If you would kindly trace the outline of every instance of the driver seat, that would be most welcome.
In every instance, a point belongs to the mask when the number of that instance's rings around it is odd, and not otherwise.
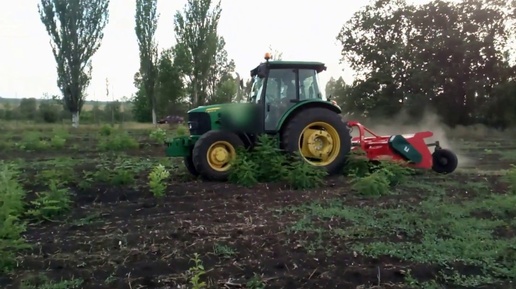
[[[286,97],[289,100],[295,100],[296,98],[296,92],[295,85],[290,82],[286,84],[288,85],[287,86]]]

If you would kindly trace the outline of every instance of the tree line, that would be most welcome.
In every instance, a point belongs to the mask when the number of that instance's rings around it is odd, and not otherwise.
[[[327,94],[332,94],[346,111],[357,116],[384,119],[404,113],[409,121],[418,121],[428,111],[438,114],[446,124],[453,126],[480,123],[501,128],[516,125],[516,66],[514,62],[515,53],[508,44],[515,39],[516,21],[516,1],[496,0],[466,0],[455,2],[435,0],[423,5],[412,5],[403,0],[375,0],[352,16],[345,24],[337,37],[342,46],[342,60],[347,61],[357,73],[356,79],[349,85],[341,78],[329,80],[326,88]]]
[[[164,116],[170,114],[183,112],[187,108],[211,103],[232,101],[242,95],[239,89],[239,76],[234,77],[235,64],[226,51],[224,38],[218,34],[218,23],[222,11],[220,1],[216,3],[211,0],[188,0],[182,11],[177,11],[174,18],[174,31],[177,45],[159,52],[155,37],[159,16],[157,12],[157,0],[136,0],[135,11],[135,37],[139,47],[140,66],[134,77],[134,83],[137,91],[132,100],[134,117],[141,122],[151,120],[156,123],[158,115]],[[100,47],[104,35],[103,31],[109,20],[109,8],[110,0],[40,0],[38,7],[40,18],[51,40],[52,51],[57,65],[57,84],[62,94],[59,100],[70,113],[74,127],[79,126],[79,118],[86,96],[85,92],[90,82],[92,67],[91,58]]]
[[[64,106],[46,95],[46,99],[26,98],[21,99],[18,101],[6,101],[0,98],[0,120],[13,121],[30,121],[48,123],[61,123],[66,119],[70,119],[72,115],[68,109]],[[82,108],[81,115],[81,123],[120,123],[135,120],[132,112],[130,103],[115,100],[107,102],[90,101],[87,109]]]
[[[410,121],[416,121],[427,111],[436,112],[449,126],[481,123],[502,128],[516,124],[516,67],[511,58],[516,56],[509,45],[516,29],[516,1],[494,0],[465,0],[454,2],[436,0],[420,5],[410,4],[403,0],[374,0],[358,11],[345,23],[336,38],[342,44],[342,60],[350,64],[357,73],[354,81],[348,85],[342,78],[330,80],[325,91],[340,103],[344,111],[358,117],[386,118],[405,113]],[[134,118],[139,121],[156,121],[158,117],[174,114],[183,114],[188,108],[214,103],[244,100],[245,89],[240,89],[240,76],[235,73],[235,64],[226,51],[224,38],[218,33],[218,23],[222,13],[221,3],[210,0],[188,0],[184,8],[175,14],[173,30],[176,44],[159,52],[155,34],[158,23],[157,0],[136,0],[135,13],[135,38],[139,47],[140,68],[134,75],[135,94],[131,100]],[[71,113],[73,125],[78,125],[79,117],[85,97],[85,90],[91,78],[91,58],[100,46],[103,36],[102,32],[109,19],[109,0],[40,0],[39,9],[42,21],[51,39],[52,50],[57,64],[58,79],[57,83],[62,93],[62,104]]]

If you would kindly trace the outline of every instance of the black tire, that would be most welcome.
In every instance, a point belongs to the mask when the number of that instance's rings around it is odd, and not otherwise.
[[[229,169],[230,165],[228,164],[223,171],[216,170],[211,166],[207,157],[208,151],[212,145],[218,142],[226,142],[232,147],[235,152],[239,148],[244,147],[244,143],[238,135],[232,132],[226,131],[214,130],[206,133],[199,138],[195,144],[192,153],[192,159],[195,169],[199,174],[203,178],[210,181],[227,181],[229,176]]]
[[[329,125],[335,129],[340,139],[340,149],[335,159],[330,163],[321,167],[325,168],[329,175],[342,173],[343,167],[344,167],[351,148],[351,135],[346,122],[343,122],[340,115],[324,108],[308,108],[310,109],[300,111],[294,115],[282,130],[281,141],[282,148],[289,153],[300,152],[299,139],[305,127],[312,123],[319,122],[323,122]]]
[[[183,161],[185,166],[189,172],[191,174],[196,177],[199,176],[199,173],[195,168],[193,161],[193,156],[192,155],[184,157]]]
[[[457,168],[458,164],[458,159],[455,153],[449,150],[445,149],[437,149],[432,155],[432,159],[433,163],[432,168],[435,172],[439,173],[444,174],[452,173]]]

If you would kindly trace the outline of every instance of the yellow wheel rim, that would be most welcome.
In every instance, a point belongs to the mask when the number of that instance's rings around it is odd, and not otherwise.
[[[210,146],[207,151],[207,159],[209,166],[213,169],[217,171],[222,172],[229,170],[230,166],[230,161],[235,158],[236,154],[235,148],[227,141],[217,141]]]
[[[304,159],[311,164],[317,166],[325,166],[333,162],[339,154],[341,146],[341,142],[340,137],[336,129],[331,125],[325,122],[313,122],[306,126],[301,133],[298,143],[299,145],[299,150]]]

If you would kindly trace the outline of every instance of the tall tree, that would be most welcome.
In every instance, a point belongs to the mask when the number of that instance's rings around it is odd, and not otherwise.
[[[159,17],[156,11],[157,9],[157,0],[136,0],[135,27],[135,32],[138,40],[140,59],[140,73],[145,91],[146,96],[151,104],[152,120],[154,125],[157,125],[156,112],[156,99],[155,90],[157,74],[156,64],[158,55],[157,46],[155,39],[155,34]]]
[[[217,33],[218,24],[221,13],[221,6],[220,1],[212,8],[212,0],[188,0],[183,10],[176,13],[174,21],[177,44],[175,50],[177,64],[180,68],[188,83],[188,88],[190,95],[190,103],[194,107],[205,103],[209,93],[210,75],[212,68],[216,63],[216,56],[219,51],[219,47],[221,41]]]
[[[79,127],[79,116],[85,100],[85,91],[90,82],[92,69],[91,58],[99,48],[104,35],[103,30],[108,22],[110,0],[42,0],[38,5],[40,17],[51,39],[51,46],[57,65],[57,84],[63,95],[63,103],[72,115],[72,126]]]
[[[176,65],[172,49],[169,49],[162,51],[157,65],[158,69],[156,92],[156,98],[158,106],[157,111],[160,116],[164,116],[172,114],[177,115],[188,109],[184,105],[184,89],[180,71]]]
[[[344,26],[337,38],[343,45],[342,55],[359,74],[349,95],[350,102],[357,110],[372,116],[386,117],[393,116],[403,110],[416,119],[422,116],[422,111],[428,109],[438,112],[449,125],[461,124],[466,125],[481,119],[481,108],[492,93],[494,87],[506,82],[511,75],[510,68],[504,55],[507,41],[510,37],[510,21],[516,17],[509,15],[508,3],[503,0],[467,0],[455,3],[435,0],[423,5],[409,5],[403,0],[386,1],[376,0],[372,4],[357,12]]]

